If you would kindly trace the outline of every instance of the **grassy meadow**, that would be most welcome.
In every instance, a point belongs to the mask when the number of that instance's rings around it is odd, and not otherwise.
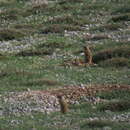
[[[130,117],[130,91],[126,90],[116,90],[111,92],[97,93],[95,96],[110,102],[94,104],[89,102],[81,101],[77,104],[71,104],[69,108],[71,110],[66,114],[62,114],[59,112],[53,112],[49,114],[45,114],[40,112],[34,113],[30,115],[25,114],[20,116],[1,114],[1,109],[6,108],[6,104],[3,103],[2,96],[11,92],[21,92],[29,90],[45,90],[62,89],[63,86],[76,85],[80,86],[81,85],[99,84],[103,85],[108,84],[121,84],[130,85],[130,6],[130,0],[99,0],[95,1],[89,0],[49,0],[47,5],[43,3],[39,5],[31,3],[30,0],[0,0],[0,130],[48,130],[52,129],[57,130],[130,130],[130,120],[124,120]],[[84,60],[83,46],[90,46],[93,57],[93,62],[97,65],[93,66],[72,65],[72,62],[76,59]]]

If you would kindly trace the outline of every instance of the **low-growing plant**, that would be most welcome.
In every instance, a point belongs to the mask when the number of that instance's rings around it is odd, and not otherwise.
[[[123,111],[128,111],[126,110],[130,109],[130,101],[128,100],[120,100],[118,101],[112,101],[105,103],[101,105],[99,105],[98,109],[101,111],[109,110],[114,112]]]
[[[47,4],[43,4],[45,3],[41,4],[35,4],[37,5],[33,4],[34,5],[30,6],[30,8],[27,8],[24,12],[24,14],[23,12],[24,16],[29,16],[33,14],[33,15],[41,13],[45,13],[46,12],[54,10],[53,11],[57,10],[52,7],[47,6]]]
[[[122,14],[126,13],[130,13],[130,7],[127,5],[120,7],[116,9],[116,10],[111,13],[114,14],[120,14],[118,13]]]
[[[10,5],[11,4],[15,4],[16,0],[0,0],[0,7],[6,7]]]
[[[65,30],[72,31],[80,30],[82,29],[78,26],[69,25],[65,24],[52,24],[48,25],[42,29],[40,29],[40,32],[43,33],[47,34],[50,33],[64,33]]]
[[[99,63],[98,62],[113,58],[118,57],[122,57],[129,58],[130,54],[130,47],[126,45],[127,46],[122,46],[111,48],[105,49],[98,52],[93,56],[93,60],[95,63]]]
[[[114,122],[107,120],[92,120],[94,121],[89,121],[85,124],[92,128],[96,127],[97,129],[97,127],[100,128],[107,126],[111,126]]]
[[[84,17],[79,18],[75,16],[71,15],[67,14],[69,15],[66,15],[55,17],[52,19],[47,21],[47,23],[58,24],[59,23],[64,24],[62,23],[66,24],[77,25],[82,25],[86,23],[87,23],[87,19],[82,18]]]
[[[0,32],[0,41],[4,41],[5,39],[5,41],[10,40],[17,39],[21,38],[25,36],[25,33],[24,33],[19,30],[15,29],[1,29]]]
[[[19,51],[16,55],[15,53],[15,56],[36,56],[49,55],[53,53],[54,51],[54,49],[50,48],[46,49],[48,48],[43,49],[45,48],[41,49],[31,50],[24,50],[20,52]]]
[[[130,60],[128,58],[120,57],[116,57],[118,58],[113,58],[105,60],[100,62],[99,65],[105,67],[130,67]]]
[[[121,99],[126,100],[128,100],[130,97],[130,91],[126,90],[112,90],[114,91],[104,92],[98,93],[95,95],[101,98],[101,99],[105,99],[110,100],[114,99],[123,100]]]
[[[32,85],[37,86],[41,86],[45,85],[50,86],[55,86],[60,85],[60,83],[56,81],[48,79],[43,79],[45,78],[41,79],[35,79],[33,82],[33,80],[24,84],[27,86],[34,86]]]
[[[107,35],[101,34],[91,35],[92,34],[84,36],[84,40],[90,40],[97,41],[98,40],[109,39],[109,36]]]
[[[120,29],[120,28],[124,28],[124,25],[117,23],[116,24],[114,23],[110,24],[108,24],[98,27],[91,29],[94,30],[98,30],[102,32],[107,31],[105,30],[110,31],[116,31]]]
[[[126,14],[117,15],[112,17],[108,22],[111,21],[115,22],[126,21],[130,21],[130,13],[126,13]]]
[[[60,0],[59,3],[59,4],[72,3],[79,3],[84,1],[82,0]]]
[[[16,8],[10,8],[8,9],[7,9],[1,12],[0,14],[0,18],[6,20],[18,20],[20,16],[21,17],[23,13],[24,12],[20,9]]]

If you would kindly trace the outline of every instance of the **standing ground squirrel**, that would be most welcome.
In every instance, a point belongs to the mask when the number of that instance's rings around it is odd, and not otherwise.
[[[84,51],[85,59],[85,63],[89,64],[93,64],[92,61],[92,53],[89,46],[84,46]]]
[[[61,112],[65,114],[66,113],[68,112],[68,105],[66,101],[63,96],[59,95],[57,97],[59,101]]]

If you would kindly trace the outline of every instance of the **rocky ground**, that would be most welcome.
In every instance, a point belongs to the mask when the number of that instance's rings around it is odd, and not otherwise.
[[[130,15],[129,0],[123,1],[100,0],[96,1],[82,0],[47,0],[27,0],[29,1],[14,0],[6,1],[0,0],[0,86],[0,129],[33,129],[31,130],[40,129],[71,130],[89,129],[102,130],[110,130],[114,129],[127,130],[130,123],[130,101],[129,103],[130,95],[130,80],[130,61],[129,57],[130,39]],[[89,65],[84,62],[84,57],[83,46],[89,46],[92,53],[93,65]],[[59,101],[57,97],[59,95],[64,97],[69,105],[69,112],[66,114],[61,114]]]
[[[126,85],[94,85],[88,86],[90,85],[84,86],[86,85],[82,85],[80,86],[65,86],[65,87],[61,89],[41,91],[33,91],[29,90],[24,92],[14,92],[6,93],[5,96],[1,96],[1,98],[0,100],[2,104],[1,105],[1,110],[0,114],[3,115],[18,115],[16,116],[23,114],[30,114],[33,112],[37,112],[48,113],[58,111],[60,111],[60,107],[59,102],[57,96],[59,95],[65,97],[66,101],[67,99],[68,104],[79,104],[82,102],[89,102],[93,104],[97,104],[101,102],[106,102],[108,101],[94,96],[98,93],[107,91],[107,92],[115,90],[130,90],[130,86]]]

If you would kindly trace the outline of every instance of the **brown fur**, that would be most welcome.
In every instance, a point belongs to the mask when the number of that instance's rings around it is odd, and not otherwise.
[[[64,96],[57,96],[57,97],[59,101],[61,112],[64,114],[68,112],[68,105],[66,101],[63,97]]]
[[[92,59],[92,53],[89,46],[84,46],[84,51],[85,59],[85,63],[89,64],[93,64]]]

